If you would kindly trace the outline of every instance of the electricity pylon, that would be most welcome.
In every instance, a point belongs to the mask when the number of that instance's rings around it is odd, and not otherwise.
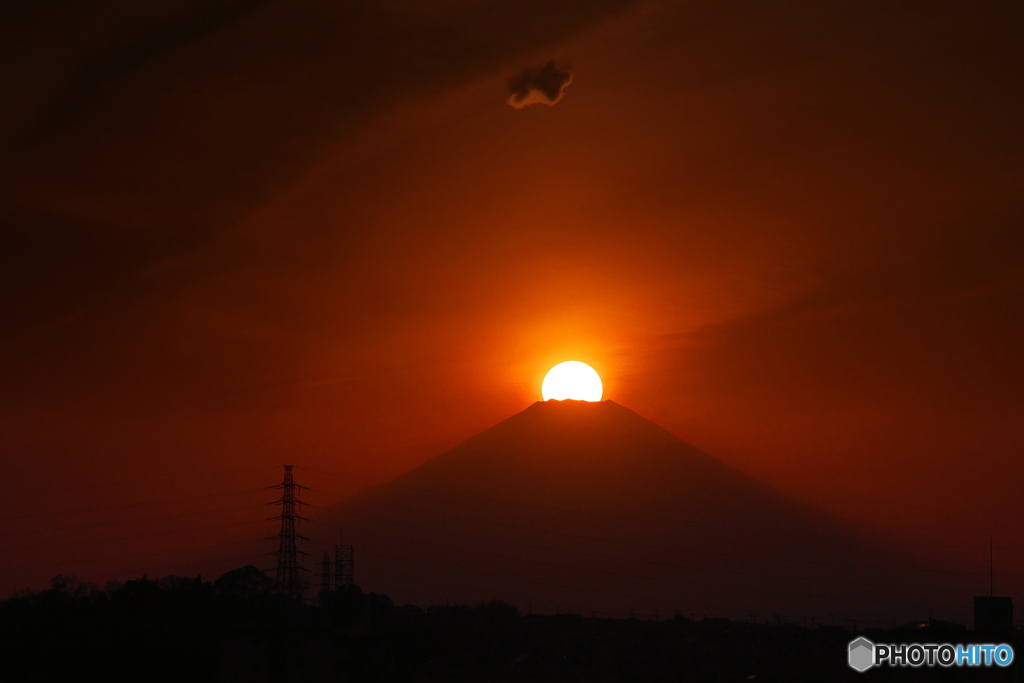
[[[320,582],[320,595],[322,596],[331,592],[334,588],[332,580],[332,573],[330,557],[328,551],[324,551],[321,563]]]
[[[354,553],[352,545],[344,544],[335,545],[335,588],[339,589],[344,586],[351,586],[354,582]]]
[[[282,483],[268,488],[282,489],[281,498],[269,504],[281,506],[281,514],[269,519],[281,521],[280,533],[273,538],[279,539],[279,550],[272,554],[277,555],[277,565],[275,577],[275,591],[282,593],[301,600],[303,596],[303,588],[300,572],[308,571],[299,563],[299,555],[309,555],[298,549],[297,544],[308,539],[296,532],[296,523],[302,520],[309,521],[297,513],[297,508],[304,504],[298,497],[299,490],[308,488],[294,482],[292,474],[293,466],[284,465],[284,478]]]

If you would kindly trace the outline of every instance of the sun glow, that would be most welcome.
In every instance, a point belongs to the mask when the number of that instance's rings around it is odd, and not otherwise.
[[[570,399],[596,402],[601,400],[603,393],[603,386],[599,375],[593,368],[586,364],[578,361],[566,361],[555,366],[548,372],[543,381],[541,389],[543,400],[561,400]]]

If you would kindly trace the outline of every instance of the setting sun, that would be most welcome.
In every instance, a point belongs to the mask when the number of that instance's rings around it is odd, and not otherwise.
[[[543,400],[561,400],[570,399],[596,402],[601,400],[603,392],[603,386],[599,375],[593,368],[586,364],[578,361],[566,361],[555,366],[548,372],[543,381],[541,389]]]

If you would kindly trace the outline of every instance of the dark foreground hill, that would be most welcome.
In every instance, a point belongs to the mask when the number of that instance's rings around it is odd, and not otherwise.
[[[590,616],[721,616],[735,619],[802,618],[811,622],[879,624],[938,616],[967,620],[972,587],[959,584],[952,569],[902,552],[884,539],[784,494],[710,456],[616,402],[547,401],[537,403],[388,484],[364,490],[322,515],[342,528],[356,550],[359,582],[418,604],[500,598],[532,612],[575,612]]]

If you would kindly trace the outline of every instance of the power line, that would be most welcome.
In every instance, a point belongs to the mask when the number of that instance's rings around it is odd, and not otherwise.
[[[140,539],[194,532],[217,528],[223,528],[260,523],[264,523],[267,519],[259,519],[195,527],[191,528],[114,537],[99,539],[77,539],[15,549],[19,552],[43,549],[64,545],[96,544],[128,540]]]
[[[198,500],[223,497],[245,493],[265,492],[265,487],[260,487],[230,491],[160,500],[140,502],[94,508],[83,508],[32,514],[4,518],[11,521],[79,514],[87,514],[97,512],[111,511],[178,503],[193,500]]]
[[[89,486],[77,485],[60,488],[40,488],[28,490],[20,489],[7,495],[11,497],[18,497],[39,496],[52,494],[112,489],[121,489],[133,487],[137,487],[140,481],[150,481],[162,483],[186,480],[194,480],[196,474],[191,473],[174,476],[167,476],[161,475],[143,478],[134,478],[126,481],[88,485]],[[234,474],[264,471],[277,468],[274,466],[260,466],[248,468],[226,468],[203,473],[206,478],[227,474]]]
[[[549,566],[577,571],[586,571],[611,575],[620,578],[626,578],[653,582],[655,578],[602,570],[591,566],[580,567],[553,562],[505,555],[447,545],[443,545],[420,538],[412,539],[391,536],[377,532],[375,536],[388,538],[403,543],[418,543],[451,550],[467,550],[475,554],[492,559],[508,560]],[[677,584],[701,588],[710,588],[735,590],[787,597],[794,597],[819,600],[865,602],[864,596],[828,596],[803,593],[796,594],[734,585],[709,584],[703,582],[676,581]],[[470,567],[456,567],[449,565],[440,565],[418,558],[416,564],[431,564],[448,569],[456,569],[478,573],[480,571]],[[569,589],[570,587],[529,579],[519,576],[512,577],[489,573],[493,575],[517,580],[526,580],[556,588]],[[688,569],[688,567],[671,563],[643,562],[674,569]],[[869,599],[877,602],[901,604],[915,606],[921,604],[884,599]],[[622,597],[651,600],[665,600],[653,598],[612,592]],[[577,586],[570,589],[602,593],[608,593],[606,589],[596,590]],[[409,522],[410,526],[436,531],[438,530]],[[802,580],[801,577],[786,580]],[[456,533],[457,535],[474,536]],[[320,522],[337,526],[328,522]],[[484,538],[481,540],[497,540]],[[758,576],[754,572],[750,576]],[[375,518],[379,521],[388,521]],[[955,609],[953,606],[944,606]],[[529,545],[518,543],[516,545]]]
[[[974,575],[978,572],[920,568],[894,567],[885,567],[794,558],[757,556],[745,554],[668,546],[643,542],[600,537],[504,523],[478,518],[473,519],[477,521],[534,533],[544,533],[585,540],[670,551],[741,559],[783,562],[873,570],[910,571],[945,574]],[[515,542],[504,539],[498,539],[420,525],[410,522],[399,522],[348,511],[329,511],[337,513],[362,517],[373,520],[407,524],[445,533],[455,534],[478,539],[505,542]],[[419,513],[424,511],[384,502],[353,498],[362,502],[372,503]],[[465,517],[429,510],[428,514],[465,520]]]
[[[254,540],[247,539],[237,541],[221,542],[196,546],[191,546],[161,549],[160,551],[101,557],[92,557],[83,559],[61,560],[65,564],[72,566],[135,559],[146,557],[160,557],[168,555],[177,555],[184,551],[216,549],[226,546],[252,544]],[[9,571],[20,571],[43,568],[52,566],[53,562],[45,562],[33,564],[3,567],[3,569]],[[208,562],[233,560],[238,558],[232,557],[221,557],[205,560]]]
[[[339,513],[387,523],[406,525],[437,532],[507,545],[509,544],[536,549],[559,552],[603,559],[624,559],[635,563],[688,569],[680,565],[639,559],[634,556],[614,556],[604,553],[572,549],[564,546],[555,547],[504,538],[473,534],[434,527],[430,527],[411,522],[383,518],[351,512]],[[536,533],[543,533],[598,542],[602,544],[610,542],[672,552],[686,552],[747,559],[757,559],[773,561],[790,561],[786,558],[770,558],[688,549],[640,542],[619,540],[502,523],[475,519],[479,521]],[[916,586],[854,582],[828,577],[795,577],[766,574],[762,572],[746,572],[716,568],[716,572],[785,580],[804,580],[839,583],[878,588],[916,588]],[[464,517],[431,511],[427,514],[464,520]],[[973,594],[973,591],[963,590],[961,592]],[[852,567],[860,567],[860,565],[848,565]]]
[[[565,591],[583,592],[605,596],[613,596],[626,599],[673,606],[686,605],[703,609],[712,609],[744,615],[749,615],[749,609],[701,603],[682,602],[660,597],[625,592],[618,590],[603,588],[598,589],[577,585],[567,585],[526,577],[479,570],[478,568],[459,565],[451,565],[433,562],[419,558],[415,560],[386,553],[377,553],[377,557],[394,560],[404,566],[411,564],[430,566],[454,572],[467,572],[484,577],[515,580],[517,582],[525,582]],[[763,594],[833,601],[846,600],[861,603],[865,601],[855,598],[839,598],[801,594],[792,594],[775,591],[730,586],[730,588]],[[447,547],[419,539],[403,539],[391,536],[384,536],[405,543],[422,543],[439,547]],[[721,587],[708,584],[688,582],[690,585],[702,588]],[[491,557],[498,559],[508,559],[531,562],[522,558],[511,558],[492,554]],[[384,565],[384,574],[394,574],[390,565]],[[861,617],[868,616],[881,620],[881,615],[860,613]],[[953,610],[961,608],[947,605],[932,605]],[[417,583],[432,583],[419,577],[413,577]],[[563,565],[555,565],[577,570],[582,568]],[[903,602],[904,605],[921,606],[917,603]],[[465,588],[470,585],[451,583]],[[894,601],[877,600],[887,604]]]
[[[83,530],[113,526],[126,525],[148,522],[165,520],[238,511],[252,510],[252,506],[242,506],[240,507],[224,508],[166,515],[145,518],[127,519],[92,524],[41,530],[24,530],[0,533],[0,537],[5,537],[29,534],[54,533]]]
[[[316,468],[303,467],[308,471],[366,483],[372,486],[386,486],[435,495],[477,500],[494,504],[572,514],[602,519],[629,520],[644,524],[655,524],[683,528],[698,528],[716,531],[729,528],[725,525],[694,522],[681,522],[672,520],[647,518],[618,514],[612,515],[591,511],[542,505],[453,491],[445,491],[402,484],[394,480],[382,483],[377,480],[327,471]],[[957,549],[988,549],[988,545],[952,544],[946,542],[880,538],[863,535],[852,535],[848,537],[778,531],[777,534],[797,538],[812,538],[842,542],[856,541],[877,544],[938,547]],[[996,550],[1017,551],[1024,552],[1024,547],[1007,546],[1003,547],[996,546]],[[311,492],[333,495],[330,491],[310,487]],[[345,500],[356,498],[356,496],[346,496]]]

